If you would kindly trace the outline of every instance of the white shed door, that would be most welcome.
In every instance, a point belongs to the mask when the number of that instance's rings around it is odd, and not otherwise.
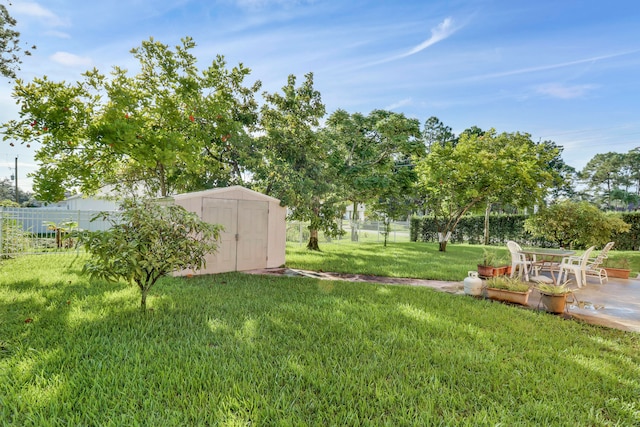
[[[241,271],[267,267],[268,206],[268,202],[223,199],[203,198],[202,213],[202,219],[207,222],[222,225],[224,230],[220,235],[220,243],[216,253],[207,257],[207,263],[206,272],[213,273],[232,271]]]
[[[220,239],[217,252],[206,257],[206,271],[209,273],[214,273],[230,271],[235,271],[236,267],[236,260],[237,244],[236,240],[238,215],[237,214],[238,205],[236,200],[231,200],[203,198],[202,205],[202,218],[205,222],[222,225],[225,229],[220,234]]]
[[[237,270],[242,271],[259,268],[266,268],[267,264],[267,247],[268,225],[268,202],[240,200],[238,202],[238,231],[237,254]]]

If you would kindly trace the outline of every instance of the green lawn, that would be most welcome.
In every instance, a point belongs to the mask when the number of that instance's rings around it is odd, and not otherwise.
[[[400,242],[390,243],[386,248],[380,243],[320,243],[321,252],[313,252],[298,244],[288,243],[286,263],[289,268],[305,269],[319,271],[366,274],[394,277],[405,277],[460,281],[467,277],[469,271],[477,271],[477,265],[483,258],[483,246],[463,244],[459,245],[449,244],[446,252],[439,252],[437,244],[431,243]],[[640,270],[640,251],[609,251],[610,258],[614,259],[625,258],[629,259],[634,278]],[[486,248],[497,253],[505,265],[510,264],[509,252],[506,247],[492,247]],[[578,255],[583,251],[577,251]]]
[[[0,265],[0,425],[32,426],[85,425],[147,425],[154,426],[221,425],[230,426],[267,425],[640,425],[640,335],[597,327],[538,312],[423,288],[282,277],[260,277],[238,273],[191,278],[164,278],[150,293],[147,314],[140,313],[138,290],[123,283],[90,282],[78,273],[82,263],[67,255],[42,255],[2,261]],[[408,260],[414,256],[409,246],[393,248],[394,275],[414,275]],[[369,248],[361,248],[364,254],[382,263]],[[442,267],[443,274],[453,274],[458,267]],[[439,255],[425,248],[425,260]],[[326,245],[323,257],[331,257]]]

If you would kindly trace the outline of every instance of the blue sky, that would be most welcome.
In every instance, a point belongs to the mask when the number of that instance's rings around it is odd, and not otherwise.
[[[302,81],[304,73],[311,72],[329,113],[339,108],[366,114],[375,109],[389,109],[419,119],[421,123],[433,115],[458,133],[471,126],[509,132],[529,132],[534,140],[551,140],[564,147],[563,159],[579,170],[598,152],[626,152],[640,145],[640,3],[635,0],[562,0],[519,1],[515,0],[209,0],[102,0],[98,1],[58,0],[25,1],[14,0],[8,10],[17,19],[22,41],[39,47],[25,60],[18,76],[27,81],[46,74],[52,80],[78,81],[82,72],[94,67],[106,73],[115,65],[135,70],[136,63],[129,51],[151,37],[174,47],[184,35],[193,37],[198,46],[195,51],[203,68],[218,54],[224,55],[230,67],[241,62],[252,70],[249,81],[262,80],[264,91],[278,91],[291,73]],[[0,178],[10,176],[15,156],[19,156],[19,185],[29,190],[31,182],[25,175],[36,168],[31,149],[0,144]],[[4,81],[0,86],[0,123],[16,117],[18,109],[10,95],[12,87]]]

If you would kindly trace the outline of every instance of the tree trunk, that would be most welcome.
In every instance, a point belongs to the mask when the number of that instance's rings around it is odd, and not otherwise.
[[[167,197],[168,193],[165,176],[165,172],[164,167],[162,163],[158,162],[158,176],[160,185],[161,197]]]
[[[390,219],[385,219],[384,222],[384,243],[384,247],[387,247],[388,235],[389,237],[390,231]]]
[[[489,233],[489,218],[492,206],[492,203],[488,202],[486,208],[485,212],[484,225],[484,245],[489,245],[490,234]]]
[[[307,249],[316,251],[320,251],[319,245],[318,242],[318,230],[316,229],[310,229],[310,238],[307,247]]]
[[[141,291],[141,309],[143,312],[146,311],[146,306],[147,290],[143,289]]]
[[[353,210],[351,220],[351,239],[353,242],[357,242],[359,237],[358,235],[357,224],[358,219],[357,202],[353,202]]]
[[[62,246],[62,233],[60,229],[61,228],[56,228],[55,231],[55,236],[57,248],[61,248]]]
[[[446,247],[451,235],[451,232],[441,233],[443,232],[438,232],[439,247],[439,251],[442,252],[446,252]]]

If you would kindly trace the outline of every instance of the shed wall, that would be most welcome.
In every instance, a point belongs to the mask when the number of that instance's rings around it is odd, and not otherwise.
[[[231,187],[178,195],[174,197],[175,203],[196,214],[201,218],[216,223],[224,223],[226,230],[223,234],[217,253],[207,256],[207,265],[205,269],[194,272],[188,271],[176,272],[175,275],[198,274],[211,274],[232,271],[241,271],[262,268],[270,268],[282,266],[285,262],[286,230],[286,208],[280,206],[280,202],[276,199],[239,186]],[[252,219],[255,214],[237,211],[239,210],[264,204],[268,207],[266,225],[266,253],[265,257],[249,256],[263,253],[264,249],[248,247],[245,240],[250,238],[245,230],[253,230],[254,238],[258,238],[255,234],[258,218]],[[235,209],[233,219],[228,218],[230,209]],[[235,253],[235,260],[229,260],[230,253]],[[256,239],[256,244],[263,245],[260,241]],[[252,261],[246,260],[253,257]]]

